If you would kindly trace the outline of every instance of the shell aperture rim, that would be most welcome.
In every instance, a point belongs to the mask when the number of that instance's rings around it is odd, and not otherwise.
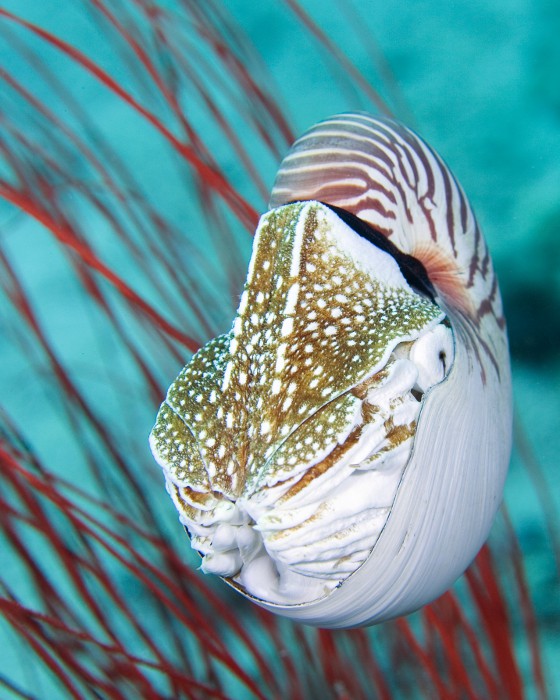
[[[452,356],[451,331],[442,324],[444,315],[438,307],[411,289],[393,258],[356,234],[333,210],[315,201],[282,206],[262,216],[257,232],[248,277],[232,332],[206,344],[180,374],[161,409],[151,439],[153,453],[165,472],[168,490],[191,536],[192,546],[203,555],[203,570],[223,576],[255,598],[278,604],[298,604],[321,598],[339,585],[367,559],[384,526],[411,451],[423,393],[446,376],[437,359],[443,345]]]

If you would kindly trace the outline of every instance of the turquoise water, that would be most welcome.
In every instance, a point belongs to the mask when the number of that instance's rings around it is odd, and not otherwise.
[[[560,164],[560,5],[551,1],[378,3],[333,1],[302,3],[332,43],[349,58],[400,119],[410,124],[441,153],[465,188],[485,232],[501,284],[511,341],[518,442],[527,441],[543,482],[535,491],[535,472],[515,449],[504,498],[522,548],[545,651],[544,664],[551,686],[560,695],[560,679],[553,663],[560,641],[560,604],[558,575],[542,500],[557,527],[560,498],[558,475],[560,396],[560,244],[558,239]],[[144,196],[174,228],[178,274],[204,287],[206,327],[177,296],[176,287],[154,255],[147,271],[115,233],[115,228],[83,194],[88,188],[117,213],[124,209],[83,155],[63,142],[54,143],[38,117],[13,90],[6,88],[0,106],[8,121],[34,137],[76,180],[56,175],[59,197],[102,259],[163,316],[199,343],[229,327],[252,242],[241,224],[222,207],[220,211],[231,237],[225,253],[215,223],[202,206],[196,178],[155,130],[83,70],[6,20],[3,24],[15,41],[2,34],[0,64],[71,126],[76,126],[101,159],[121,158],[133,174],[138,188],[127,186],[131,203]],[[90,298],[60,245],[38,223],[8,203],[0,202],[0,243],[30,299],[52,347],[121,449],[153,488],[149,498],[173,541],[181,542],[158,472],[148,452],[146,440],[155,410],[120,335]],[[281,106],[295,136],[320,119],[336,112],[376,107],[345,68],[301,23],[284,3],[234,0],[217,5],[234,21],[236,52]],[[104,493],[87,462],[84,443],[102,465],[107,456],[92,427],[72,425],[49,364],[5,295],[0,301],[1,404],[48,469],[95,493]],[[179,122],[167,105],[86,1],[61,5],[50,0],[0,3],[83,50],[179,134]],[[176,31],[215,102],[253,160],[265,187],[269,187],[286,143],[271,126],[274,148],[269,147],[248,122],[242,92],[218,64],[179,1],[158,3],[178,15]],[[265,199],[200,97],[191,98],[185,89],[180,105],[224,173],[258,211],[265,210]],[[175,376],[182,359],[163,347],[105,282],[100,283],[126,333],[137,343],[162,387]],[[32,608],[40,599],[9,549],[0,552],[0,569]],[[25,60],[25,47],[31,47],[59,81],[64,93]],[[24,649],[0,666],[3,676],[26,665]],[[130,237],[135,236],[132,216],[121,214],[123,227]],[[133,2],[114,3],[123,17],[133,10]],[[149,245],[143,240],[139,258],[150,260]],[[156,56],[161,71],[171,70],[164,55]],[[27,673],[18,669],[12,677],[22,683]],[[116,503],[123,485],[112,483]],[[36,158],[39,174],[49,159]],[[84,113],[74,112],[71,100],[76,100]],[[526,687],[527,697],[536,697],[533,687]],[[138,217],[146,223],[148,216],[138,208]]]

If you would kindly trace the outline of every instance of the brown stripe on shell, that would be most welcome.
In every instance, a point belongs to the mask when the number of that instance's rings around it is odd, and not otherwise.
[[[446,308],[454,308],[466,321],[464,329],[476,337],[491,334],[492,328],[482,328],[484,317],[490,317],[501,333],[504,324],[501,301],[488,250],[473,212],[461,187],[442,159],[419,137],[404,126],[391,120],[358,113],[335,116],[315,126],[298,140],[280,167],[271,198],[271,207],[303,199],[316,199],[346,209],[367,222],[384,235],[392,239],[402,251],[418,258],[426,268],[429,278]],[[491,343],[484,341],[479,346],[492,365],[498,367]]]

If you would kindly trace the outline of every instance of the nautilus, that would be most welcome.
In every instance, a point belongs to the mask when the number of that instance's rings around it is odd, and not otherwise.
[[[231,330],[203,345],[171,385],[150,437],[152,452],[164,472],[167,489],[202,561],[202,571],[215,574],[262,607],[307,624],[335,628],[374,624],[415,610],[444,593],[466,569],[486,539],[501,498],[510,455],[512,411],[507,337],[498,284],[487,247],[465,194],[445,163],[423,140],[397,121],[349,112],[319,123],[297,140],[281,164],[271,193],[270,209],[258,223],[247,279]]]

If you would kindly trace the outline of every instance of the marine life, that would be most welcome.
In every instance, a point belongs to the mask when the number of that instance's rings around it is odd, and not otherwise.
[[[538,111],[531,99],[530,120],[506,99],[489,100],[480,76],[501,76],[504,50],[520,46],[518,31],[477,36],[480,43],[456,42],[455,17],[442,18],[454,27],[427,46],[433,27],[413,4],[401,4],[398,14],[358,2],[336,14],[336,3],[316,5],[311,16],[298,2],[268,4],[267,25],[282,28],[288,43],[261,29],[243,3],[103,3],[84,3],[70,14],[46,0],[1,12],[3,89],[1,284],[2,288],[1,527],[4,542],[0,600],[3,696],[230,698],[415,698],[556,697],[554,621],[558,619],[558,579],[553,575],[555,514],[527,478],[529,471],[554,469],[554,373],[540,362],[529,383],[513,347],[520,416],[516,426],[512,480],[488,542],[454,588],[414,614],[367,628],[332,630],[307,628],[260,608],[217,577],[196,570],[201,563],[166,496],[146,438],[171,379],[202,344],[231,328],[244,284],[258,213],[268,212],[273,173],[311,113],[325,116],[350,107],[375,109],[426,129],[462,180],[482,218],[498,271],[507,269],[507,323],[524,318],[510,297],[520,280],[510,260],[532,269],[539,250],[539,227],[547,211],[545,191],[527,205],[527,188],[554,163],[553,149],[528,149],[525,131],[539,137]],[[395,74],[393,91],[362,48],[375,46],[376,37],[351,31],[350,10],[361,5]],[[410,289],[438,302],[420,268],[397,253],[398,265]],[[332,211],[353,229],[361,223],[341,208]],[[509,116],[520,127],[514,140],[502,129]],[[522,150],[530,157],[528,167],[510,168]],[[408,71],[427,59],[441,71]],[[469,52],[490,58],[471,71]],[[391,100],[385,109],[370,98],[375,91]],[[508,205],[512,200],[528,215],[520,220]],[[543,275],[541,290],[551,298],[550,280]],[[282,195],[271,206],[276,209],[291,202]],[[530,38],[524,16],[516,27]],[[492,138],[503,133],[503,150]],[[451,327],[449,316],[435,326]]]
[[[402,125],[358,113],[338,116],[319,124],[297,141],[281,165],[271,196],[271,210],[259,220],[246,284],[231,331],[205,344],[172,384],[151,435],[152,451],[165,472],[167,487],[206,572],[218,574],[260,604],[283,615],[321,626],[344,627],[373,623],[413,611],[443,593],[471,562],[486,538],[500,500],[510,452],[511,404],[507,341],[498,288],[486,247],[466,198],[447,167],[427,145]]]

